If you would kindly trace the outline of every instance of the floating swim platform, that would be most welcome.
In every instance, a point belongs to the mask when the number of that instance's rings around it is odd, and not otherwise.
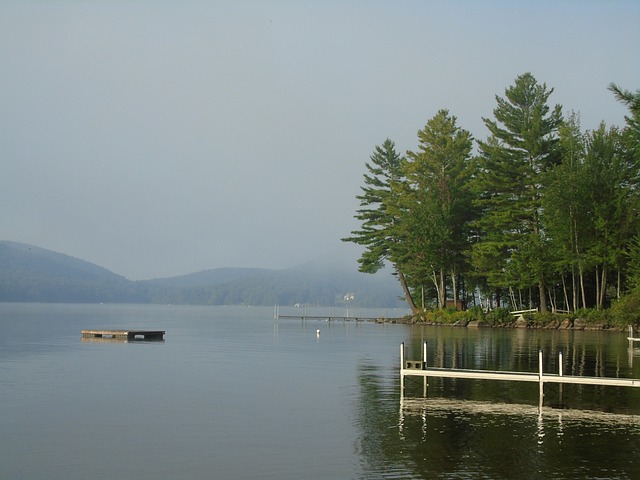
[[[106,338],[124,340],[163,340],[165,331],[153,330],[82,330],[81,332],[83,338]]]

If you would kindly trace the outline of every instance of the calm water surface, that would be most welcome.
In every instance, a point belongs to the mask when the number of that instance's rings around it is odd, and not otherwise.
[[[427,399],[422,398],[422,382],[408,382],[406,396],[399,398],[399,344],[404,341],[411,357],[419,357],[421,341],[428,340],[428,361],[431,365],[536,371],[539,347],[545,352],[545,371],[557,371],[557,352],[563,350],[565,373],[640,378],[640,349],[629,348],[625,333],[498,331],[347,322],[284,320],[275,323],[270,308],[15,304],[0,304],[0,479],[190,479],[219,478],[229,479],[522,478],[640,478],[640,389],[584,386],[545,386],[544,407],[539,411],[537,385],[482,381],[431,379]],[[79,330],[94,328],[131,328],[167,331],[164,342],[133,342],[82,340]],[[351,315],[391,315],[395,312],[351,311]]]

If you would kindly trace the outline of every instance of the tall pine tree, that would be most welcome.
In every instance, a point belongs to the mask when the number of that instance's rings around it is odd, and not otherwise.
[[[386,139],[381,146],[376,146],[373,153],[370,157],[370,163],[365,164],[367,171],[364,175],[364,185],[361,189],[362,193],[356,197],[360,202],[360,208],[356,213],[355,218],[361,222],[361,228],[351,232],[351,236],[341,239],[345,242],[351,242],[366,247],[358,261],[360,265],[359,270],[365,273],[374,273],[383,268],[385,260],[390,260],[395,268],[395,272],[402,286],[406,299],[411,310],[415,312],[417,308],[410,293],[405,276],[397,260],[398,237],[397,237],[398,219],[395,206],[397,202],[395,185],[404,182],[404,177],[401,168],[402,156],[396,153],[394,141]]]
[[[401,211],[404,244],[407,251],[405,268],[414,287],[432,283],[435,290],[438,308],[445,308],[447,299],[447,277],[451,283],[450,291],[454,304],[457,304],[459,289],[457,282],[459,275],[466,271],[465,253],[469,245],[468,224],[473,211],[468,189],[469,171],[468,165],[473,140],[471,134],[457,125],[457,119],[446,110],[440,110],[429,120],[424,128],[418,132],[419,146],[417,152],[409,151],[403,166],[407,183],[404,194],[399,198],[404,207]]]
[[[517,77],[513,86],[506,89],[504,98],[496,96],[497,107],[493,111],[495,119],[482,118],[491,134],[487,141],[479,142],[480,150],[475,188],[480,196],[476,203],[482,210],[482,215],[477,224],[480,234],[478,243],[474,246],[472,260],[479,274],[485,274],[490,285],[509,288],[524,288],[537,287],[539,295],[537,303],[543,313],[547,311],[545,277],[548,267],[545,262],[545,237],[541,223],[542,174],[559,162],[557,130],[562,121],[561,107],[557,104],[552,110],[547,102],[553,90],[539,84],[530,72]]]
[[[548,257],[552,258],[555,272],[561,282],[564,301],[564,309],[575,310],[588,307],[585,288],[586,254],[593,214],[587,207],[590,203],[592,186],[585,165],[585,138],[580,129],[579,116],[572,112],[559,128],[559,141],[562,163],[547,173],[545,180],[545,195],[543,199],[544,217],[544,227],[547,234],[552,240],[552,247],[548,252]]]

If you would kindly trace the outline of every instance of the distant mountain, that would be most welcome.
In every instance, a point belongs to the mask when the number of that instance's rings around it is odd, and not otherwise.
[[[260,274],[270,272],[266,269],[252,268],[219,268],[217,269],[211,269],[189,274],[179,276],[148,280],[145,283],[167,287],[186,288],[200,287],[217,285],[226,283]]]
[[[91,263],[73,257],[30,245],[7,241],[0,241],[0,301],[39,302],[133,302],[142,300],[131,289],[131,282],[124,277]]]
[[[406,305],[399,298],[402,292],[396,279],[389,275],[367,275],[336,265],[305,264],[288,269],[280,270],[228,268],[209,270],[183,276],[137,282],[141,286],[147,286],[153,303],[221,305],[290,305],[299,304],[333,306],[344,306],[347,297],[350,305],[357,307],[402,307]]]
[[[0,301],[30,302],[109,303],[159,303],[213,305],[285,305],[304,304],[328,306],[344,306],[347,298],[351,307],[401,307],[405,305],[398,299],[401,293],[398,283],[391,275],[365,275],[339,265],[307,264],[284,270],[273,270],[254,268],[223,268],[203,271],[181,276],[140,281],[131,281],[122,276],[83,260],[30,245],[0,240]]]

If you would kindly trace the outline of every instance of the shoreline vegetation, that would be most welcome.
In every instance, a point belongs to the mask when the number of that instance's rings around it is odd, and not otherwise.
[[[628,293],[640,287],[640,147],[640,90],[628,91],[611,82],[607,89],[629,110],[624,127],[601,125],[596,129],[583,131],[576,112],[563,113],[562,106],[548,102],[553,91],[528,72],[518,76],[502,97],[497,95],[493,117],[481,117],[490,134],[484,141],[460,126],[448,109],[440,109],[418,133],[418,147],[402,153],[390,138],[375,147],[366,165],[355,217],[361,225],[342,240],[365,248],[358,261],[360,272],[374,273],[389,264],[401,286],[414,323],[563,328],[620,329],[640,321],[640,295],[635,294],[635,308],[616,313],[616,306]],[[513,311],[537,306],[538,314],[513,318],[508,310],[441,313],[451,305],[471,305],[479,295],[486,306],[511,306]],[[571,313],[557,317],[560,311]]]
[[[452,308],[440,310],[431,310],[408,315],[399,319],[394,319],[395,323],[431,326],[450,326],[474,328],[506,328],[529,329],[601,331],[626,332],[631,324],[636,328],[640,328],[640,324],[637,319],[631,320],[619,315],[609,310],[586,310],[569,313],[536,313],[514,314],[507,308],[497,308],[485,313],[479,306],[466,310],[456,310]]]

